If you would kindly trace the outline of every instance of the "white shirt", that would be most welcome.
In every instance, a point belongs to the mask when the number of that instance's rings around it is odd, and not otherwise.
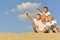
[[[43,31],[46,26],[46,25],[41,22],[41,20],[39,20],[39,21],[33,18],[33,21],[36,26],[38,26],[38,29],[41,31]]]
[[[56,21],[52,21],[52,23],[48,22],[47,23],[46,25],[52,26],[51,25],[57,24],[57,22]]]
[[[44,24],[41,22],[39,26],[39,30],[42,31],[43,31],[46,26],[46,24]]]
[[[41,21],[42,20],[38,20],[34,18],[33,17],[33,21],[36,26],[39,26]]]
[[[49,12],[45,13],[43,10],[43,14],[47,16],[50,15],[52,14]]]

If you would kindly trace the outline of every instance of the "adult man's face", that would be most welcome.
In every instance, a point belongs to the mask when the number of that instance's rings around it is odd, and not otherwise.
[[[47,16],[43,15],[42,14],[41,19],[42,22],[46,21],[46,17]]]

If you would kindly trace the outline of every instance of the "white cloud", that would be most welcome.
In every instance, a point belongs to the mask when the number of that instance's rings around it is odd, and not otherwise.
[[[7,15],[12,12],[15,12],[17,10],[14,8],[9,11],[5,12],[5,15]]]
[[[21,15],[18,15],[19,20],[22,20],[20,21],[27,19],[27,17],[25,13]]]
[[[35,8],[40,6],[41,4],[40,3],[36,3],[26,2],[27,3],[22,3],[22,4],[17,6],[17,10],[21,10],[27,8]]]
[[[31,3],[31,2],[25,2],[25,3],[23,3],[16,6],[16,8],[13,8],[9,11],[8,12],[5,12],[6,15],[12,12],[17,12],[22,10],[22,11],[29,11],[30,15],[35,16],[36,13],[39,13],[36,10],[37,7],[39,7],[41,5],[41,3]],[[18,15],[19,20],[24,20],[29,18],[27,18],[26,13],[23,13],[22,15],[21,14],[20,15]],[[24,9],[24,10],[23,9]]]
[[[26,2],[27,3],[22,3],[22,4],[17,6],[17,10],[20,11],[20,10],[25,11],[29,11],[30,13],[29,14],[33,16],[35,16],[35,14],[39,12],[36,11],[36,7],[37,9],[41,4],[40,3],[36,3]],[[19,20],[27,20],[28,19],[26,15],[26,13],[25,13],[21,15],[18,15]],[[23,10],[24,9],[26,10]]]
[[[24,14],[20,15],[18,15],[18,17],[20,21],[27,20],[29,19],[26,14],[26,11]],[[34,16],[38,13],[31,13],[27,12],[33,17],[36,17]]]

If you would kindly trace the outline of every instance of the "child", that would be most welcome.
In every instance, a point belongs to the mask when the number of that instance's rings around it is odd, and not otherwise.
[[[47,26],[48,24],[50,28],[50,32],[54,32],[52,31],[57,32],[58,31],[56,27],[57,23],[58,22],[54,21],[52,16],[50,15],[46,18],[48,18]]]
[[[38,7],[37,10],[39,11],[44,15],[46,16],[51,15],[51,14],[48,9],[49,8],[45,6],[43,9],[44,10],[40,10]]]

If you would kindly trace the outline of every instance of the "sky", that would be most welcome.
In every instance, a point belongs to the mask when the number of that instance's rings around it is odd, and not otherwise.
[[[32,32],[33,32],[33,28],[31,28],[32,21],[27,18],[25,14],[26,11],[29,10],[30,10],[30,13],[33,17],[34,13],[37,13],[35,9],[37,7],[38,7],[42,10],[44,6],[46,6],[50,9],[49,10],[57,22],[57,27],[60,28],[60,24],[59,26],[60,22],[60,18],[59,20],[60,16],[60,13],[59,15],[60,11],[60,7],[59,9],[60,5],[59,7],[60,1],[60,0],[0,0],[0,32],[6,32],[4,33],[8,32],[19,33]],[[32,9],[29,9],[30,8]],[[32,10],[34,11],[31,11]],[[33,14],[32,15],[32,13],[33,13]]]

